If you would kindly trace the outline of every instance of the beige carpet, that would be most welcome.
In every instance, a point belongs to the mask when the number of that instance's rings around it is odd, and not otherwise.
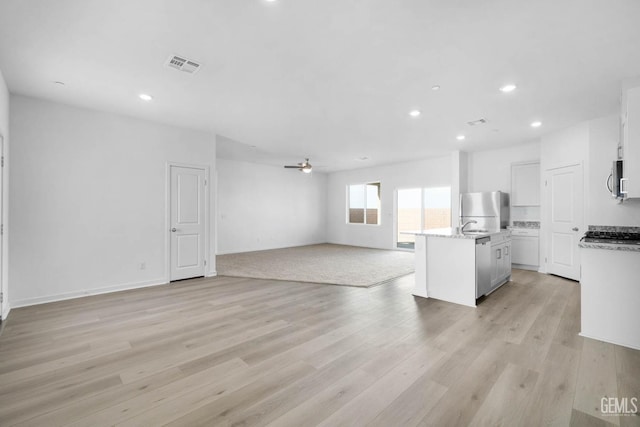
[[[347,286],[368,287],[414,272],[414,254],[409,252],[373,249],[330,244],[319,244],[307,246],[234,254],[220,255],[216,257],[217,273],[224,276],[230,276],[330,284]]]

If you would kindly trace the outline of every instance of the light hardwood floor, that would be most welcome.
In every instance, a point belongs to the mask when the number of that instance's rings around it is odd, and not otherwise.
[[[485,299],[476,309],[411,296],[413,275],[370,289],[224,277],[186,281],[166,286],[116,293],[12,310],[0,339],[0,425],[147,426],[165,425],[278,426],[322,425],[326,426],[501,425],[505,426],[572,425],[640,425],[640,416],[607,416],[600,413],[601,397],[640,397],[640,352],[579,337],[580,318],[579,287],[577,283],[528,271],[514,270],[513,280]]]

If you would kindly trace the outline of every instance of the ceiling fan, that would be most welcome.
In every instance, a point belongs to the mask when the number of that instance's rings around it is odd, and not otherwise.
[[[312,166],[309,162],[309,158],[307,158],[301,163],[296,164],[298,165],[285,165],[284,168],[292,168],[297,169],[302,172],[305,173],[311,173],[312,171]]]

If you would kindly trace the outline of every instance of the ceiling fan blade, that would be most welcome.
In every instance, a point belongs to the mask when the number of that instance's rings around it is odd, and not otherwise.
[[[312,166],[310,163],[308,158],[306,158],[303,162],[299,163],[295,166],[291,165],[284,165],[284,168],[288,168],[297,169],[302,172],[306,174],[310,173],[312,170]]]

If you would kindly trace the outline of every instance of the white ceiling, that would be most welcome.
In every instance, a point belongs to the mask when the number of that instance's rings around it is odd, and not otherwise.
[[[211,130],[224,136],[221,156],[262,160],[274,163],[296,163],[307,157],[331,171],[444,154],[455,148],[471,151],[529,142],[544,133],[617,110],[620,80],[640,74],[640,0],[395,0],[391,1],[369,0],[163,0],[0,0],[0,66],[11,92],[193,128]],[[171,54],[184,55],[205,65],[192,76],[162,66]],[[519,86],[512,94],[502,94],[497,88],[511,81]],[[465,122],[484,117],[489,123],[471,128]],[[140,93],[150,93],[155,99],[148,104],[136,97]],[[543,127],[534,130],[528,125],[535,119],[543,121]],[[408,117],[411,109],[423,111],[419,118]],[[466,141],[456,141],[457,133],[466,133]],[[245,144],[233,149],[233,140]],[[442,90],[430,90],[436,83]]]

